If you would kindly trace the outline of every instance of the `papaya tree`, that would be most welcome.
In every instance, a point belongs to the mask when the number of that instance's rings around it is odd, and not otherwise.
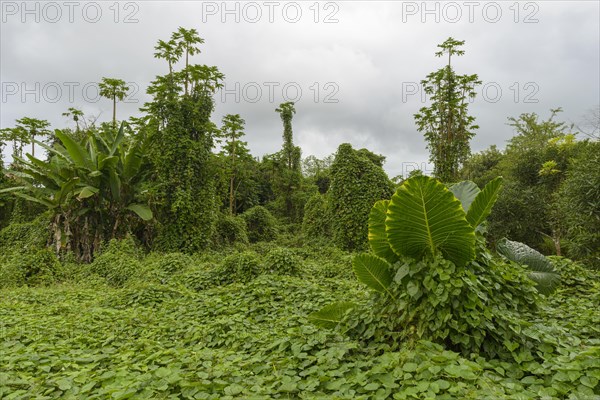
[[[100,83],[99,82],[100,95],[109,99],[113,100],[113,116],[112,120],[113,124],[113,129],[117,128],[116,127],[116,105],[117,101],[121,101],[128,94],[129,88],[126,84],[126,82],[120,79],[110,78],[103,77]]]
[[[476,74],[466,75],[458,75],[452,67],[452,56],[463,56],[465,51],[461,49],[465,42],[449,38],[438,46],[439,51],[435,53],[436,58],[447,55],[447,62],[446,66],[428,75],[421,83],[425,92],[431,99],[431,106],[423,107],[414,116],[418,131],[424,134],[430,154],[430,160],[434,165],[434,175],[443,182],[457,182],[460,165],[466,160],[470,153],[470,141],[478,127],[475,123],[475,118],[468,113],[469,102],[476,97],[475,87],[481,83]]]

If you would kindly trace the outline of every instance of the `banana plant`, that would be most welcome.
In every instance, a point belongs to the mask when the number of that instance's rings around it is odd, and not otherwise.
[[[141,187],[145,173],[142,167],[145,150],[145,142],[125,135],[125,122],[118,131],[107,130],[101,131],[90,130],[84,143],[80,143],[64,132],[57,130],[55,134],[60,143],[51,146],[37,142],[51,154],[49,161],[43,161],[27,154],[27,159],[16,158],[19,167],[6,173],[16,184],[12,187],[1,191],[10,193],[28,200],[42,204],[54,212],[54,242],[59,250],[68,240],[90,242],[90,225],[95,230],[93,243],[108,238],[115,237],[124,220],[133,214],[145,221],[152,219],[152,212],[147,205],[139,202]],[[77,243],[71,243],[70,249],[81,248]],[[92,249],[82,258],[89,259],[93,253]]]

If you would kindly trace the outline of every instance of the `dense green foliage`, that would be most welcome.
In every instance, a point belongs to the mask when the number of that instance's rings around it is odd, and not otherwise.
[[[246,223],[249,242],[268,241],[274,240],[277,234],[277,221],[267,209],[261,206],[256,206],[244,212],[241,216]]]
[[[600,269],[600,142],[585,142],[582,149],[572,160],[564,181],[556,194],[557,204],[557,219],[564,228],[563,234],[569,256],[583,260],[589,265]]]
[[[476,352],[492,357],[511,358],[517,361],[533,357],[531,352],[539,343],[539,338],[523,332],[529,323],[521,317],[523,313],[537,311],[538,296],[522,265],[504,262],[490,253],[483,245],[484,238],[475,231],[484,221],[496,200],[501,184],[501,179],[492,180],[481,192],[473,183],[465,182],[453,186],[453,192],[436,180],[425,176],[418,176],[406,180],[398,189],[391,200],[376,203],[370,215],[369,238],[374,254],[362,254],[354,258],[353,268],[358,280],[375,292],[367,304],[332,306],[313,315],[318,325],[331,326],[335,320],[342,330],[363,340],[381,342],[395,349],[402,343],[425,339],[442,344],[465,354]],[[543,256],[509,241],[503,254],[512,260],[528,266],[531,271],[549,273],[553,272],[549,266],[539,267],[545,260]],[[545,290],[547,285],[539,284]],[[349,314],[342,309],[351,310]]]
[[[222,247],[228,245],[232,245],[235,243],[239,243],[243,244],[248,243],[248,237],[246,225],[246,221],[242,218],[238,216],[220,214],[217,219],[214,237],[214,244],[218,247]]]
[[[260,273],[246,282],[220,283],[217,272],[225,262],[219,253],[195,257],[182,254],[152,254],[139,260],[140,270],[120,288],[114,288],[106,278],[96,278],[86,265],[69,271],[57,286],[4,289],[0,302],[0,353],[0,397],[5,398],[191,398],[329,398],[352,399],[389,398],[491,399],[512,398],[592,398],[599,395],[600,317],[596,305],[600,298],[600,278],[581,266],[562,259],[554,260],[563,275],[563,287],[532,316],[527,332],[546,338],[553,337],[553,345],[537,348],[538,357],[517,362],[487,358],[477,353],[464,355],[428,341],[403,342],[395,351],[383,344],[365,345],[359,341],[311,326],[306,316],[330,302],[369,299],[369,295],[351,275],[329,277],[330,262],[347,271],[350,267],[345,257],[339,258],[334,249],[303,249],[295,250],[305,266],[298,277]],[[239,253],[225,263],[234,267],[242,260],[248,265],[260,264],[262,249],[256,246],[257,253]],[[133,257],[126,243],[109,250],[124,257]],[[450,273],[441,262],[440,276]]]
[[[91,131],[83,143],[79,143],[66,132],[56,131],[55,135],[60,142],[49,147],[40,142],[52,155],[48,163],[27,154],[27,160],[15,156],[16,164],[7,174],[15,181],[15,186],[5,190],[25,199],[45,206],[52,214],[51,242],[57,253],[70,250],[81,260],[90,262],[102,241],[126,235],[136,226],[131,217],[152,220],[152,213],[141,197],[141,182],[145,177],[144,164],[145,142],[138,137],[126,136],[124,123],[118,132],[110,129]]]
[[[482,186],[498,175],[504,176],[506,184],[490,217],[488,229],[490,242],[494,243],[505,237],[525,243],[547,254],[565,255],[584,260],[591,266],[598,265],[597,256],[600,214],[598,195],[600,179],[598,175],[598,142],[588,140],[576,141],[572,128],[565,123],[555,120],[561,109],[553,110],[548,120],[542,120],[535,114],[524,114],[516,118],[510,118],[509,122],[518,134],[510,140],[505,151],[498,151],[495,146],[473,156],[466,162],[462,172],[463,176]]]
[[[157,57],[168,59],[170,72],[167,76],[158,76],[147,91],[154,99],[144,107],[150,116],[143,128],[153,143],[152,160],[155,171],[155,180],[152,186],[159,225],[154,247],[161,250],[194,252],[209,247],[214,230],[218,206],[211,152],[218,130],[210,119],[214,106],[213,94],[222,84],[223,75],[214,67],[203,65],[189,65],[189,56],[200,52],[196,45],[203,42],[194,29],[188,30],[181,28],[172,35],[170,42],[173,48],[164,53],[159,50],[163,47],[159,41]],[[171,64],[185,54],[185,67],[180,71],[174,71]]]
[[[154,57],[165,60],[169,71],[151,83],[141,117],[117,122],[116,106],[129,91],[124,80],[103,78],[100,91],[113,102],[112,120],[99,123],[72,106],[64,114],[75,127],[49,131],[47,121],[26,117],[16,120],[16,127],[0,129],[0,149],[12,145],[13,162],[0,170],[0,399],[234,399],[593,399],[600,398],[600,277],[596,269],[600,263],[600,149],[597,141],[577,140],[573,128],[554,120],[557,110],[544,122],[532,113],[509,119],[517,134],[503,151],[493,147],[467,159],[475,125],[466,107],[479,83],[476,75],[456,75],[449,61],[463,43],[449,38],[436,56],[448,55],[448,66],[427,76],[423,86],[433,103],[416,114],[417,130],[424,132],[439,181],[418,170],[390,181],[383,169],[385,156],[342,143],[334,156],[302,158],[293,136],[294,102],[283,103],[276,110],[283,124],[283,144],[278,152],[254,158],[243,139],[245,121],[238,113],[224,116],[220,130],[212,120],[214,96],[225,79],[215,66],[192,64],[203,42],[195,29],[180,28],[167,40],[158,40]],[[36,157],[36,146],[47,152]]]
[[[302,227],[302,234],[307,241],[329,240],[331,236],[332,223],[326,195],[315,193],[307,202],[305,206]]]
[[[379,200],[389,198],[393,192],[392,185],[382,168],[378,165],[362,151],[354,150],[350,144],[341,144],[338,149],[331,167],[331,186],[329,192],[329,207],[331,214],[333,241],[344,250],[357,250],[367,248],[367,224],[369,213],[374,203]]]

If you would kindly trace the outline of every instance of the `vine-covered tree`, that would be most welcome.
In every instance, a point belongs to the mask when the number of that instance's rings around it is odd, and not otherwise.
[[[447,65],[435,72],[429,74],[421,83],[425,92],[431,99],[431,105],[420,109],[414,116],[418,131],[424,134],[430,154],[430,160],[434,165],[434,175],[443,182],[457,182],[460,165],[466,160],[470,153],[470,141],[478,127],[475,123],[475,117],[468,115],[468,102],[476,96],[475,87],[481,83],[476,74],[468,75],[460,75],[455,72],[452,66],[452,56],[463,56],[465,51],[460,48],[464,45],[464,41],[458,41],[449,37],[445,42],[439,45],[440,50],[434,54],[439,58],[447,54],[448,60]]]
[[[225,139],[224,152],[228,160],[229,188],[229,214],[233,216],[236,212],[235,202],[236,182],[239,167],[236,162],[242,152],[243,153],[247,151],[245,147],[246,143],[239,140],[244,134],[244,126],[245,122],[239,114],[229,114],[222,118],[223,125],[221,129],[221,136]]]
[[[100,83],[99,82],[100,95],[109,99],[113,100],[113,116],[112,121],[113,125],[113,129],[116,129],[116,106],[117,100],[120,101],[124,99],[128,92],[129,88],[126,83],[126,82],[120,79],[110,78],[103,77]]]
[[[339,146],[333,163],[331,167],[331,186],[328,194],[330,199],[329,208],[333,225],[333,240],[340,247],[347,250],[358,250],[366,248],[367,242],[367,225],[369,214],[374,203],[379,200],[391,198],[393,191],[393,185],[382,168],[369,157],[366,150],[354,150],[351,145],[346,143]]]
[[[283,123],[283,144],[282,149],[278,154],[277,160],[279,164],[274,179],[274,186],[276,195],[284,204],[284,215],[291,220],[297,220],[302,217],[296,214],[301,214],[299,207],[303,209],[303,205],[294,204],[294,194],[300,192],[302,180],[301,165],[301,151],[299,147],[294,145],[293,140],[292,120],[293,116],[296,112],[293,102],[287,102],[282,104],[274,111],[278,112]]]
[[[213,95],[220,86],[223,76],[216,67],[201,65],[189,65],[187,58],[199,51],[193,44],[203,42],[197,35],[196,30],[185,30],[181,29],[171,37],[183,46],[186,56],[186,67],[184,71],[173,71],[173,79],[169,76],[158,76],[148,89],[148,94],[152,95],[152,101],[145,105],[144,110],[148,112],[148,119],[145,129],[153,142],[151,153],[155,172],[151,191],[154,198],[157,217],[159,224],[154,246],[160,250],[193,252],[206,248],[210,243],[215,224],[215,219],[217,208],[215,172],[211,163],[214,140],[220,130],[209,120],[214,107]],[[186,88],[182,93],[182,82]]]

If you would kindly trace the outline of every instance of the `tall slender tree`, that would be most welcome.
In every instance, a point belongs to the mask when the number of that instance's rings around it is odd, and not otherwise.
[[[235,214],[236,207],[235,206],[235,184],[237,172],[236,158],[239,154],[238,147],[245,144],[239,140],[244,134],[244,127],[245,121],[241,118],[239,114],[232,115],[228,114],[222,120],[223,125],[221,129],[221,135],[226,141],[224,150],[229,159],[230,176],[229,179],[229,211],[230,215]]]
[[[102,80],[99,84],[100,91],[100,95],[113,100],[113,129],[116,129],[116,106],[117,100],[121,101],[128,94],[129,88],[126,84],[126,82],[120,79],[109,78],[103,77]]]
[[[196,29],[186,29],[180,26],[177,31],[172,34],[172,38],[169,43],[173,42],[176,46],[177,52],[185,53],[185,67],[184,72],[185,78],[184,82],[185,94],[188,95],[189,74],[188,70],[189,64],[189,57],[200,53],[200,48],[196,46],[204,43],[204,39],[200,37]]]
[[[418,131],[423,132],[430,152],[430,161],[434,163],[434,173],[437,178],[445,182],[455,182],[459,177],[459,169],[470,153],[470,141],[478,127],[475,123],[475,117],[468,115],[468,102],[476,96],[475,86],[482,84],[476,74],[468,75],[457,75],[452,66],[452,57],[464,55],[463,45],[465,41],[459,41],[450,37],[443,43],[439,45],[440,51],[435,53],[436,57],[447,55],[447,65],[439,70],[428,75],[425,80],[421,81],[425,92],[430,97],[432,102],[430,106],[421,108],[414,116]]]
[[[294,219],[294,205],[293,196],[295,191],[299,190],[302,182],[301,165],[301,151],[299,147],[294,145],[293,140],[292,119],[295,112],[294,102],[287,102],[282,104],[274,111],[278,112],[283,123],[283,146],[278,156],[281,167],[274,178],[276,182],[275,186],[278,196],[282,197],[285,204],[285,213],[287,218]]]

